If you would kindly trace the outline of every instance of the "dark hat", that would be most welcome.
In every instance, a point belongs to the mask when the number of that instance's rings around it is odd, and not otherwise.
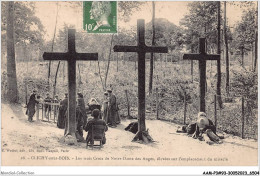
[[[65,93],[65,95],[68,95],[68,93]]]
[[[94,109],[92,112],[92,116],[95,118],[97,118],[99,116],[100,112],[100,110],[98,109]]]
[[[36,93],[38,91],[34,89],[33,92]]]

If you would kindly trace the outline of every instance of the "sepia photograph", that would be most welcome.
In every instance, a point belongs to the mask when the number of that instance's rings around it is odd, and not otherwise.
[[[181,166],[184,173],[189,172],[183,166],[258,166],[258,5],[258,1],[1,1],[1,166]],[[252,169],[248,171],[225,172],[225,175],[259,175],[259,170]],[[216,169],[202,169],[201,175],[214,175],[219,174]],[[16,173],[1,171],[3,175],[13,174],[36,175],[32,172]]]

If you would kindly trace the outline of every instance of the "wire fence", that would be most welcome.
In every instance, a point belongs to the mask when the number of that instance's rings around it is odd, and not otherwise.
[[[248,102],[253,101],[242,96],[224,97],[222,96],[223,103],[220,109],[217,99],[217,95],[208,95],[206,98],[206,113],[209,119],[213,121],[217,128],[217,129],[226,133],[233,134],[242,138],[249,138],[258,139],[258,126],[257,109],[251,108]],[[177,104],[173,104],[171,98],[159,98],[158,89],[156,89],[156,119],[161,120],[165,120],[173,122],[180,124],[187,124],[195,122],[197,119],[197,115],[199,111],[199,101],[195,102],[187,102],[187,97],[185,94],[182,104],[183,104],[182,108],[177,111],[173,111],[166,108],[168,106],[173,108],[170,109],[177,109],[173,107]],[[169,111],[166,113],[162,111]]]

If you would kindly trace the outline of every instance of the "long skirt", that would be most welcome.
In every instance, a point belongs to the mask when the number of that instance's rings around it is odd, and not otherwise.
[[[57,127],[61,129],[64,129],[65,127],[65,121],[67,108],[61,107],[60,107],[58,116]]]

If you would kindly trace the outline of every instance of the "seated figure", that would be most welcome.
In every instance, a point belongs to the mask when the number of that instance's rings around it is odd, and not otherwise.
[[[87,145],[89,142],[93,143],[95,142],[90,140],[92,140],[92,126],[95,125],[103,125],[105,127],[105,131],[109,130],[108,129],[108,128],[104,120],[99,119],[100,111],[101,110],[96,109],[95,108],[92,112],[93,119],[89,120],[87,124],[84,128],[85,131],[89,133],[88,134],[86,138]],[[106,142],[106,138],[105,135],[102,141],[102,144],[105,144]]]

